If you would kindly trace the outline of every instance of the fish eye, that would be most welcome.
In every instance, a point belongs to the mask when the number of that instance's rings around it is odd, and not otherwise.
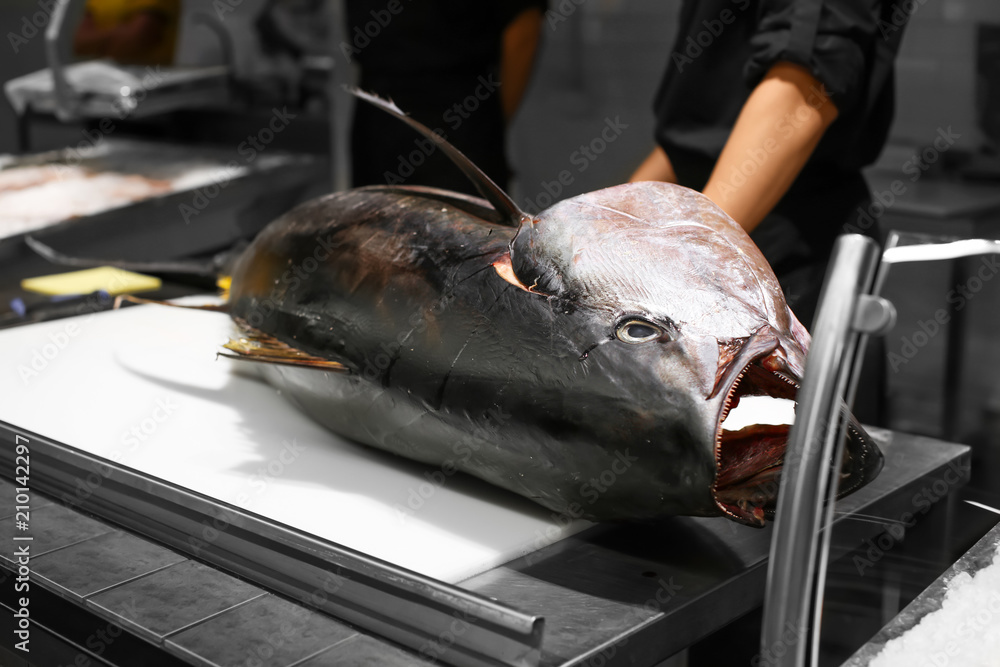
[[[645,320],[632,318],[624,321],[619,324],[616,331],[616,335],[618,339],[626,343],[635,344],[644,343],[658,338],[662,336],[664,332],[662,328]]]

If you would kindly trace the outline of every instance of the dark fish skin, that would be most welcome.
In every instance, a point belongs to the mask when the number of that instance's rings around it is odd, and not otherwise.
[[[339,435],[413,459],[461,470],[570,516],[599,520],[651,521],[670,515],[725,515],[749,525],[763,525],[763,511],[773,507],[782,446],[764,455],[722,454],[720,422],[740,392],[789,396],[802,373],[809,336],[788,308],[769,266],[740,227],[701,194],[662,182],[617,186],[566,200],[513,228],[486,201],[430,188],[375,186],[334,194],[300,206],[267,227],[240,258],[233,272],[230,314],[241,327],[269,335],[314,356],[344,363],[346,372],[261,364],[266,377],[308,415]],[[842,491],[852,490],[874,477],[882,462],[877,448],[858,426],[849,441]],[[656,328],[626,330],[657,334],[645,342],[626,342],[617,333],[636,320]]]
[[[279,304],[257,327],[307,352],[345,362],[350,375],[284,367],[267,368],[268,375],[312,417],[340,435],[437,466],[449,461],[461,470],[533,499],[553,510],[594,519],[649,518],[663,514],[711,512],[712,462],[683,452],[698,428],[695,406],[682,390],[665,394],[650,367],[625,381],[615,370],[630,351],[601,344],[613,337],[614,319],[598,316],[573,301],[529,293],[503,279],[492,265],[505,255],[516,230],[490,223],[486,203],[444,194],[393,188],[366,188],[330,197],[291,213],[287,223],[269,227],[248,251],[234,275],[230,313],[252,323],[267,309],[251,282]],[[312,255],[316,237],[324,233],[338,246],[336,256],[298,283],[280,280],[287,267]],[[602,492],[601,475],[618,470],[621,478]],[[692,485],[701,486],[702,494],[691,494]]]

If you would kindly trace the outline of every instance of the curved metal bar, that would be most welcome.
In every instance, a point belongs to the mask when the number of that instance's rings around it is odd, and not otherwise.
[[[949,241],[917,243],[900,246],[901,232],[894,230],[889,232],[871,293],[875,297],[880,295],[893,266],[903,263],[954,260],[979,255],[1000,254],[1000,239],[972,238]],[[962,314],[949,303],[949,327],[944,378],[945,392],[942,428],[945,437],[955,436],[956,405],[959,393],[948,389],[957,387],[961,364],[956,359],[956,354],[960,359],[961,347],[955,337],[960,335]],[[862,337],[856,357],[855,368],[859,367],[865,352],[866,339]],[[963,275],[957,262],[952,265],[952,278]],[[853,397],[857,382],[857,373],[852,380],[848,396]]]
[[[836,492],[830,460],[839,461],[842,453],[845,422],[841,417],[844,395],[858,337],[853,325],[859,297],[870,287],[878,257],[878,247],[871,239],[857,234],[838,238],[826,276],[802,385],[798,393],[796,421],[791,431],[786,452],[770,554],[761,643],[760,664],[793,667],[805,665],[806,641],[810,620],[810,601],[815,599],[815,611],[822,603],[822,584],[825,578],[828,530],[820,546],[821,526],[832,517],[833,503],[830,499]]]
[[[985,254],[1000,254],[1000,240],[971,238],[951,242],[918,244],[904,246],[894,245],[886,249],[883,254],[882,261],[886,264],[954,259]]]
[[[53,9],[45,35],[45,46],[47,59],[53,78],[56,116],[63,121],[71,121],[77,117],[77,101],[72,87],[68,81],[64,69],[65,65],[72,62],[73,55],[72,50],[73,34],[85,12],[85,0],[59,0]]]

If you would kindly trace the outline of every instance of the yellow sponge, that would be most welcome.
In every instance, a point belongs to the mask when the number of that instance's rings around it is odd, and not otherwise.
[[[52,296],[62,295],[89,294],[98,290],[104,290],[111,295],[128,294],[159,289],[161,285],[161,279],[108,266],[24,279],[20,286],[25,290]]]

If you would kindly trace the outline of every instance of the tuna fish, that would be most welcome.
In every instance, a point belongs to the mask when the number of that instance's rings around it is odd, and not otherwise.
[[[676,185],[650,182],[621,185],[566,199],[534,216],[528,215],[457,150],[386,101],[359,94],[432,139],[475,183],[484,199],[422,186],[371,186],[333,194],[303,204],[269,225],[240,256],[234,267],[228,312],[242,333],[227,345],[234,357],[263,362],[263,374],[310,417],[348,438],[447,470],[461,470],[569,516],[601,521],[654,521],[668,515],[724,515],[747,525],[762,526],[775,505],[788,426],[753,425],[731,434],[721,424],[743,395],[794,398],[804,367],[810,336],[787,306],[772,270],[743,229],[702,194]],[[882,466],[882,454],[852,417],[839,486],[843,495],[872,480]]]

